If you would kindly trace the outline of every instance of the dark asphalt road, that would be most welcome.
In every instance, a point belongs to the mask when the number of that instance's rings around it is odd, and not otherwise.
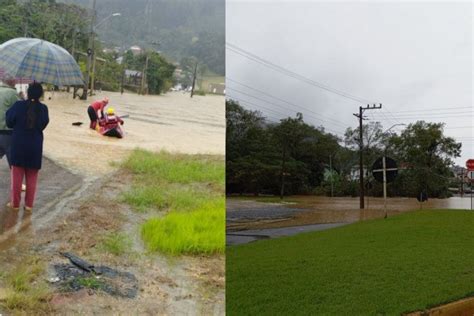
[[[226,239],[227,245],[234,245],[247,243],[252,242],[257,240],[290,236],[302,233],[314,231],[318,231],[325,230],[349,224],[350,223],[332,223],[328,224],[319,224],[278,228],[264,229],[246,230],[242,231],[228,232],[226,235]]]
[[[271,219],[288,218],[294,216],[296,213],[306,211],[303,209],[299,208],[292,208],[286,205],[268,204],[261,203],[257,206],[253,207],[238,208],[238,207],[227,206],[226,220],[229,222],[235,221],[256,220]]]
[[[60,198],[64,193],[82,182],[82,178],[53,163],[50,159],[44,158],[43,161],[43,167],[39,175],[38,190],[33,213],[34,213],[43,208],[56,199]],[[16,226],[18,226],[17,222],[21,220],[21,214],[16,214],[19,212],[13,212],[6,207],[9,200],[10,186],[10,181],[9,170],[6,159],[0,159],[0,236]],[[32,224],[34,225],[34,219]]]

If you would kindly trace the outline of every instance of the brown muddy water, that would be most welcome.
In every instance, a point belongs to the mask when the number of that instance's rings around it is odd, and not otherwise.
[[[287,197],[281,203],[278,199],[270,200],[263,198],[254,200],[238,198],[227,198],[227,241],[228,245],[251,242],[259,239],[274,238],[293,235],[303,232],[329,229],[346,224],[364,220],[383,218],[385,215],[383,198],[368,197],[365,201],[365,209],[361,210],[359,206],[359,198],[343,197],[332,198],[328,197],[303,196]],[[389,217],[406,212],[424,209],[471,209],[471,200],[470,196],[454,197],[446,199],[432,199],[421,204],[414,198],[388,198],[387,203],[387,213]]]

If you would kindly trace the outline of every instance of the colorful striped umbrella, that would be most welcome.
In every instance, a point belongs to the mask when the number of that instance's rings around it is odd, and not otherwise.
[[[4,71],[8,76],[15,78],[25,78],[42,83],[47,83],[59,86],[74,85],[83,85],[84,82],[80,68],[72,56],[63,48],[55,44],[40,39],[28,38],[17,38],[8,41],[0,45],[0,70]]]

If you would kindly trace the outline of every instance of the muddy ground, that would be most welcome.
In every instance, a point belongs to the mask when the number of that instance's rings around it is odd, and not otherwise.
[[[225,310],[224,305],[225,264],[223,255],[209,256],[187,256],[171,257],[160,254],[151,254],[146,251],[140,237],[139,226],[149,217],[161,214],[142,214],[135,212],[120,201],[120,195],[131,185],[131,175],[117,171],[117,165],[110,163],[121,161],[136,147],[157,151],[163,149],[175,152],[224,154],[224,99],[220,97],[198,97],[188,100],[189,96],[178,94],[161,97],[109,94],[112,103],[119,113],[124,113],[126,106],[131,118],[125,122],[126,138],[122,140],[109,139],[87,129],[86,123],[80,127],[71,126],[72,122],[79,121],[87,122],[86,104],[82,101],[72,101],[64,95],[55,94],[52,100],[45,100],[50,109],[51,123],[45,134],[45,165],[41,173],[37,203],[32,214],[24,211],[15,212],[2,208],[8,197],[8,169],[4,160],[0,161],[0,221],[3,227],[0,233],[0,263],[3,273],[7,273],[29,258],[38,257],[47,268],[41,279],[50,280],[54,276],[53,265],[69,263],[60,253],[71,252],[91,262],[134,274],[138,281],[138,296],[133,299],[111,296],[98,290],[84,289],[74,293],[57,288],[53,282],[48,286],[52,292],[50,304],[51,313],[62,315],[78,314],[93,315],[181,315],[223,315]],[[132,241],[132,246],[123,255],[111,255],[101,247],[105,235],[118,232],[127,234]],[[150,117],[145,120],[140,119],[144,113]],[[0,314],[9,314],[4,311],[0,310]]]

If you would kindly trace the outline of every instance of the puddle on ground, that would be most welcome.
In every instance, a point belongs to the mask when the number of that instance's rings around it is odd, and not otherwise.
[[[5,207],[2,209],[0,209],[0,251],[5,250],[11,247],[15,244],[17,235],[26,233],[26,232],[31,230],[32,216],[31,211],[27,211],[23,209],[19,210],[13,210],[9,208]]]

